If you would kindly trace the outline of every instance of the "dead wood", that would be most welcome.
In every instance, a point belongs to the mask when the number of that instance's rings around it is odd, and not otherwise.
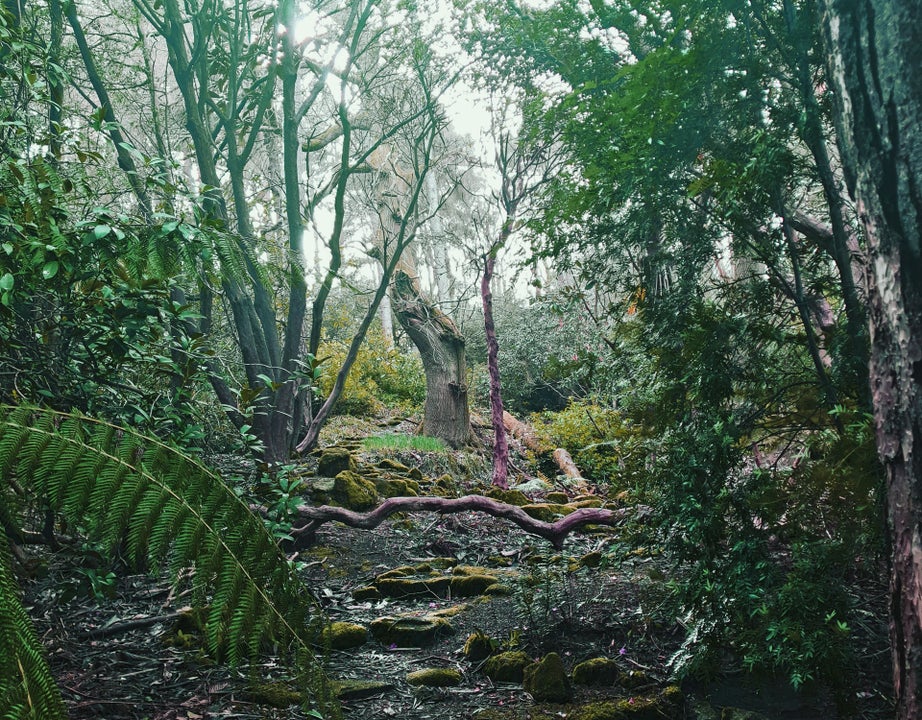
[[[530,425],[519,420],[512,415],[507,411],[503,411],[503,423],[507,431],[527,448],[536,453],[543,455],[548,453],[549,449],[541,444],[534,430]]]
[[[558,448],[553,451],[553,458],[561,471],[566,477],[576,479],[582,478],[581,473],[567,450],[563,448]]]
[[[630,513],[629,509],[612,510],[597,508],[581,508],[552,523],[537,520],[526,513],[522,508],[477,495],[470,495],[455,499],[437,497],[396,497],[387,499],[372,511],[361,513],[340,507],[328,506],[302,506],[298,508],[299,519],[290,533],[295,539],[296,546],[302,546],[310,542],[317,529],[326,522],[337,521],[351,527],[363,529],[374,529],[393,514],[401,512],[435,512],[446,514],[474,511],[510,521],[529,533],[544,538],[559,548],[569,533],[588,525],[616,526]]]

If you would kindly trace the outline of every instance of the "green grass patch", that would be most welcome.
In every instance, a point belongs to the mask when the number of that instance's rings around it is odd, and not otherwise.
[[[363,441],[363,449],[370,450],[392,449],[399,450],[413,450],[427,452],[439,452],[446,449],[446,445],[441,439],[422,435],[390,434],[366,437]]]

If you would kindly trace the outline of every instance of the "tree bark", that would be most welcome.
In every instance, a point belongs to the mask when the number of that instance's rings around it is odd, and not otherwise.
[[[504,411],[501,390],[501,383],[498,356],[499,346],[493,317],[491,283],[495,265],[495,254],[491,251],[484,258],[484,269],[481,284],[481,292],[488,357],[487,361],[489,376],[489,392],[491,408],[491,421],[494,434],[493,452],[492,459],[493,463],[492,484],[503,489],[508,487],[508,473],[509,453],[504,424]]]
[[[471,437],[464,339],[451,319],[422,297],[414,280],[402,271],[397,271],[394,281],[394,306],[396,317],[420,352],[426,376],[427,389],[423,425],[424,434],[443,439],[450,446],[456,448],[465,445]]]
[[[825,0],[823,27],[830,78],[836,93],[838,138],[850,192],[855,196],[865,229],[870,257],[869,311],[871,344],[870,379],[879,454],[886,468],[886,505],[892,551],[890,594],[891,649],[898,719],[922,718],[922,388],[922,251],[922,83],[918,69],[922,66],[922,0]]]

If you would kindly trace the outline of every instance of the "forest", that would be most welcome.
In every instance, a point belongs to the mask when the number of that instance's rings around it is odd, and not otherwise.
[[[922,157],[922,0],[41,0],[0,2],[0,561],[0,717],[9,719],[474,718],[481,720],[745,720],[922,717],[922,451]]]

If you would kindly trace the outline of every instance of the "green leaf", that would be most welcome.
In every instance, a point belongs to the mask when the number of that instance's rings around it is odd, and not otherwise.
[[[107,236],[111,231],[111,227],[106,224],[99,224],[94,228],[93,232],[96,239],[99,240]]]
[[[11,273],[7,272],[0,279],[0,290],[7,291],[11,290],[14,286],[15,282],[15,278]]]
[[[43,279],[48,280],[52,279],[57,275],[60,265],[56,259],[45,263],[42,269],[42,273]]]

